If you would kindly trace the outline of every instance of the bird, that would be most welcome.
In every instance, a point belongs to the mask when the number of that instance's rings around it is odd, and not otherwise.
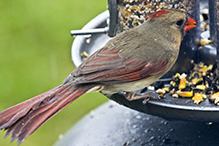
[[[156,81],[171,69],[175,62],[178,56],[181,42],[187,31],[196,27],[196,21],[192,18],[183,10],[171,9],[162,9],[146,16],[147,20],[142,24],[136,27],[120,33],[110,40],[100,49],[95,52],[84,61],[66,78],[62,84],[48,91],[23,102],[4,110],[0,114],[0,130],[7,130],[5,137],[11,135],[11,141],[17,139],[17,143],[20,144],[30,135],[43,124],[71,103],[82,95],[89,92],[102,92],[103,94],[112,95],[116,93],[123,92],[126,99],[130,101],[147,97],[147,94],[135,95],[136,91],[148,86]]]

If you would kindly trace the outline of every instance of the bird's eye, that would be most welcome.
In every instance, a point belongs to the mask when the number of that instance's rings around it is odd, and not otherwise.
[[[175,23],[177,24],[175,25],[181,26],[183,24],[184,20],[182,19],[181,19]]]

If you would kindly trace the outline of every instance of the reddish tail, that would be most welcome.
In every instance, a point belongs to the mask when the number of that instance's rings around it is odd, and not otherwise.
[[[72,89],[72,87],[69,83],[69,85],[65,84],[66,85],[61,85],[42,94],[32,98],[5,110],[0,113],[0,129],[3,130],[3,129],[7,130],[7,132],[5,136],[5,138],[9,135],[11,134],[11,141],[14,141],[17,137],[18,139],[17,143],[19,144],[22,142],[31,134],[44,123],[72,102],[83,94],[87,92],[87,90],[82,90]]]

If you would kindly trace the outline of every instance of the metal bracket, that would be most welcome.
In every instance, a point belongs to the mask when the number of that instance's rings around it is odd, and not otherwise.
[[[85,30],[71,30],[70,34],[71,32],[71,36],[84,35],[98,34],[105,33],[105,34],[109,32],[109,27],[104,27],[106,28],[100,28]]]
[[[108,36],[113,37],[114,37],[116,33],[115,34],[116,30],[117,14],[117,0],[108,0],[108,4],[109,16],[109,24],[108,24],[109,26],[104,28],[100,28],[85,30],[87,29],[83,30],[72,30],[70,31],[71,35],[71,36],[84,35],[98,34],[105,33],[105,34],[108,33]]]

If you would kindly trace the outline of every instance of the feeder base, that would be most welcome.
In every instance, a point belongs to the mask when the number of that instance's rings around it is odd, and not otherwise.
[[[112,102],[108,102],[90,113],[86,116],[73,127],[65,134],[63,138],[56,142],[54,146],[127,146],[125,145],[134,146],[139,146],[143,145],[147,146],[154,145],[166,145],[170,146],[179,145],[177,146],[189,145],[193,146],[194,145],[204,146],[209,145],[218,145],[219,127],[219,123],[213,123],[195,122],[173,121],[168,121],[161,118],[152,116],[136,111],[130,109]]]

